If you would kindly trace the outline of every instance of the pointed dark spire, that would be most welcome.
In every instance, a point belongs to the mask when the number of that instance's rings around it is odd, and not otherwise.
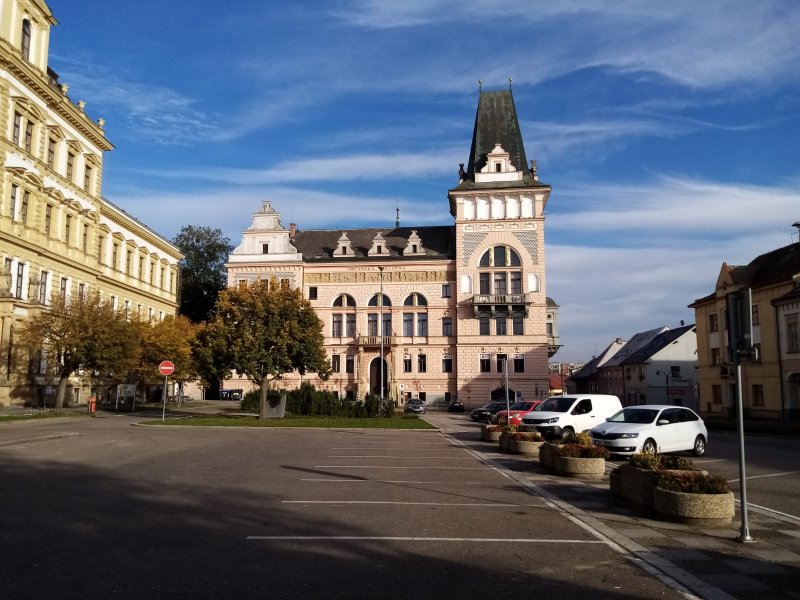
[[[474,180],[474,173],[482,168],[486,162],[486,156],[498,143],[509,153],[512,164],[518,169],[523,171],[526,176],[530,174],[511,89],[502,91],[480,91],[467,172],[467,179]]]
[[[398,204],[396,208],[396,219],[395,226],[399,228],[400,226],[400,222],[399,211],[400,213],[399,205],[399,201]]]

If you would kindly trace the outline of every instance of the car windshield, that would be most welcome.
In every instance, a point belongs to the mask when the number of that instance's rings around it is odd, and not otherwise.
[[[660,411],[656,409],[642,409],[626,408],[609,418],[609,422],[635,423],[640,424],[653,423]]]
[[[491,410],[496,409],[503,408],[507,407],[505,403],[497,402],[491,402],[482,407],[485,409]]]
[[[537,406],[534,410],[552,412],[567,412],[575,401],[575,397],[550,397],[542,403]]]
[[[531,403],[529,402],[515,402],[510,406],[510,410],[515,410],[519,411],[520,410],[528,410],[530,407]]]

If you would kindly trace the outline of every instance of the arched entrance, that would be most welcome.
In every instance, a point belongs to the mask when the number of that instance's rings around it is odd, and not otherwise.
[[[380,397],[388,397],[388,366],[385,360],[377,357],[370,362],[369,375],[370,379],[369,384],[369,389],[371,393]],[[383,393],[381,393],[381,376],[380,365],[383,364]]]

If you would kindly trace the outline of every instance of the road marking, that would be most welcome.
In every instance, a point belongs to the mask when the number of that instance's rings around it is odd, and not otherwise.
[[[425,481],[403,480],[359,479],[351,479],[347,478],[343,479],[335,478],[306,478],[299,480],[303,482],[334,482],[357,483],[367,483],[365,482],[376,483],[403,484],[418,484],[441,485],[485,485],[485,482],[441,481]]]
[[[694,459],[693,462],[697,464],[708,464],[718,462],[725,462],[729,459],[718,459],[700,460]]]
[[[468,460],[472,457],[466,456],[429,456],[407,455],[332,455],[328,455],[327,458],[375,458],[398,459],[417,459],[446,460]]]
[[[48,436],[43,436],[11,441],[0,443],[0,447],[8,447],[19,446],[31,443],[52,441],[72,437],[79,437],[81,434],[77,432],[69,432],[69,433],[46,435]]]
[[[432,502],[392,501],[371,501],[349,500],[283,500],[282,504],[321,504],[344,505],[392,505],[415,506],[472,507],[537,507],[542,506],[539,504],[498,503],[454,503]]]
[[[573,540],[549,539],[503,538],[462,538],[440,537],[406,537],[384,536],[254,536],[246,536],[246,540],[287,541],[405,541],[418,542],[422,541],[439,542],[452,542],[518,543],[528,544],[537,543],[564,544],[589,544],[594,545],[606,543],[599,540]]]
[[[370,465],[315,465],[314,468],[352,468],[356,469],[360,468],[379,469],[435,469],[458,470],[486,470],[492,467],[463,467],[441,466],[392,466]]]
[[[778,520],[794,524],[800,524],[800,517],[796,516],[759,505],[748,502],[748,509]],[[741,507],[741,501],[736,498],[735,503]]]
[[[792,472],[787,472],[768,474],[761,475],[755,476],[750,476],[746,477],[746,480],[769,477],[778,477],[782,476],[795,474],[800,473],[800,471],[790,471]],[[735,479],[728,480],[729,483],[733,483],[741,480],[737,478]]]

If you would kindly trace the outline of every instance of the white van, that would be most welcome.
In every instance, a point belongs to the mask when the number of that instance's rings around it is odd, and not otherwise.
[[[622,409],[621,403],[618,397],[613,395],[589,394],[575,394],[571,395],[550,397],[523,417],[522,424],[530,430],[535,429],[545,437],[561,437],[567,434],[589,430],[598,425]]]

